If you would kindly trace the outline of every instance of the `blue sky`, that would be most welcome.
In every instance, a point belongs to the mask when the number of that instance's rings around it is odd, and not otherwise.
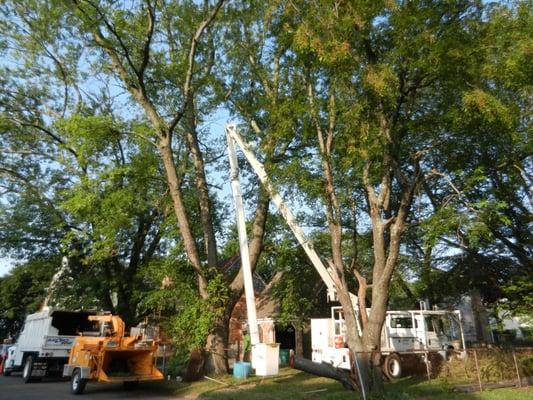
[[[5,275],[5,274],[9,272],[10,269],[14,266],[15,260],[10,258],[0,258],[0,277]]]

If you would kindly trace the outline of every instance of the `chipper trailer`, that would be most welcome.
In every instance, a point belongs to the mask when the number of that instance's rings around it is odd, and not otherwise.
[[[142,381],[162,380],[164,375],[156,368],[154,355],[157,349],[157,344],[152,340],[142,340],[141,336],[125,336],[125,324],[118,316],[108,315],[97,315],[88,317],[93,325],[93,330],[80,332],[73,345],[68,362],[63,368],[63,377],[71,377],[71,393],[76,394],[82,394],[88,381],[115,383],[123,383],[125,387],[133,386]]]

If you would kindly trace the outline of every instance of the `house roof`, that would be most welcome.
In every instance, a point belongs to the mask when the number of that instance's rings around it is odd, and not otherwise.
[[[233,256],[224,260],[219,263],[219,268],[220,272],[227,276],[232,277],[236,276],[238,272],[241,268],[241,257],[238,253]],[[261,293],[268,286],[265,282],[261,277],[261,276],[254,272],[252,275],[253,284],[255,293]]]

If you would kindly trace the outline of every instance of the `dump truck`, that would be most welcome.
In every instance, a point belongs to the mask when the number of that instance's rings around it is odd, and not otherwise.
[[[115,383],[123,383],[126,388],[134,386],[141,381],[163,380],[163,375],[155,366],[155,355],[157,348],[157,343],[153,340],[144,340],[141,335],[125,336],[125,325],[120,317],[112,315],[95,315],[88,318],[93,325],[91,330],[80,332],[73,345],[68,362],[63,369],[63,377],[70,377],[71,393],[76,394],[82,394],[88,381]]]
[[[60,375],[64,365],[68,360],[70,350],[75,340],[78,331],[87,329],[90,325],[88,317],[97,313],[93,311],[75,311],[55,309],[44,306],[40,311],[27,316],[23,329],[17,341],[10,372],[22,371],[22,378],[25,383],[37,381],[46,376]]]

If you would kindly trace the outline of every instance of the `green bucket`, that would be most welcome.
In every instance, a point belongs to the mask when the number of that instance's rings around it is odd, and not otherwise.
[[[289,361],[289,357],[290,351],[289,349],[280,349],[279,352],[279,364],[282,365],[288,365]]]

